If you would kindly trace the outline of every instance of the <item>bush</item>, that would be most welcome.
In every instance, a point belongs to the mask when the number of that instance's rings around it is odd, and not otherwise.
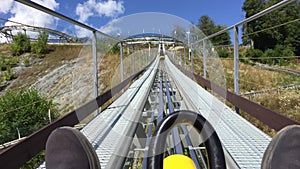
[[[24,57],[23,63],[25,67],[28,67],[30,64],[30,60],[27,56],[25,59]]]
[[[14,56],[18,56],[26,52],[30,52],[31,47],[30,44],[30,40],[29,36],[26,36],[26,35],[19,32],[13,39],[13,43],[10,46],[10,50]]]
[[[273,49],[267,49],[265,52],[263,57],[266,59],[261,60],[262,63],[267,64],[276,64],[277,59],[276,58],[276,57],[280,57],[280,53]]]
[[[48,35],[45,31],[41,31],[39,35],[37,41],[33,43],[32,48],[32,52],[36,53],[38,56],[39,57],[43,57],[43,53],[44,54],[48,52],[47,43],[48,39]]]
[[[120,50],[120,47],[118,43],[117,43],[110,49],[109,53],[112,54],[119,54]],[[123,48],[123,50],[124,50],[124,49]]]
[[[6,78],[4,79],[8,81],[13,79],[14,77],[14,73],[13,69],[9,66],[7,66],[6,69],[4,78]]]
[[[229,57],[229,52],[227,50],[221,49],[219,50],[217,50],[218,56],[221,58],[225,58]]]
[[[258,49],[250,49],[246,51],[245,56],[247,58],[249,58],[254,61],[259,61],[258,57],[259,58],[262,57],[264,53],[260,50]]]
[[[291,56],[295,56],[295,54],[291,48],[286,46],[280,45],[276,45],[275,49],[268,49],[265,51],[264,56],[266,58],[263,62],[263,63],[272,64],[285,65],[289,63],[287,59]]]
[[[292,48],[288,46],[278,45],[276,45],[275,49],[279,54],[280,52],[281,57],[286,57],[295,56],[295,53],[294,53]]]
[[[14,91],[7,91],[4,95],[0,96],[0,144],[13,140],[18,138],[17,130],[19,130],[22,137],[29,135],[49,123],[48,115],[48,111],[50,108],[52,118],[55,119],[59,116],[56,104],[54,104],[52,100],[48,100],[46,96],[40,95],[37,90],[33,89],[28,90]]]

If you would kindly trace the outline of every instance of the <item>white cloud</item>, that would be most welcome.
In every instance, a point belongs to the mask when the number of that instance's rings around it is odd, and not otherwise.
[[[110,34],[114,34],[121,33],[121,31],[120,27],[117,26],[118,22],[119,24],[119,19],[113,19],[113,20],[109,22],[109,23],[104,26],[102,26],[99,30],[103,32],[103,33]]]
[[[8,19],[14,21],[19,22],[25,24],[42,27],[52,28],[56,28],[56,24],[55,19],[54,17],[37,10],[19,3],[15,3],[10,11],[12,15],[12,17]],[[58,3],[54,0],[33,0],[33,1],[46,7],[53,10],[57,9],[59,7],[59,3]],[[8,22],[4,25],[8,26],[11,25],[14,25],[14,23]]]
[[[11,17],[7,19],[13,21],[20,23],[33,26],[44,27],[55,29],[56,27],[57,21],[54,17],[37,10],[28,6],[24,5],[20,3],[14,3],[14,1],[8,0],[0,0],[0,12],[8,14],[9,13]],[[58,8],[60,4],[55,1],[57,0],[32,0],[32,1],[42,5],[50,9],[54,10]],[[0,43],[5,42],[6,42],[6,38],[2,35],[0,38]],[[5,26],[16,25],[16,23],[11,22],[7,22],[6,21]],[[37,34],[32,32],[28,32],[27,34],[31,36],[35,36]],[[15,34],[19,31],[13,31],[13,34]]]
[[[115,17],[119,15],[119,14],[123,14],[125,10],[124,5],[123,7],[123,3],[122,1],[118,2],[112,0],[108,0],[110,1],[97,3],[96,10],[97,11],[99,15],[104,15],[108,17]]]
[[[5,13],[10,12],[8,11],[12,8],[14,0],[1,0],[0,5],[0,13]]]
[[[91,31],[75,25],[75,28],[76,36],[80,38],[87,37],[91,37],[92,36],[92,32]]]
[[[88,21],[87,20],[88,18],[93,15],[92,9],[93,9],[95,2],[94,0],[90,0],[88,1],[83,4],[81,4],[79,3],[76,8],[76,15],[79,15],[79,21],[82,22]]]
[[[82,4],[78,4],[76,8],[76,14],[79,15],[79,21],[84,22],[86,22],[90,16],[101,16],[112,17],[116,17],[119,15],[124,13],[125,9],[123,5],[123,1],[118,1],[112,0],[96,2],[95,0],[88,0]]]

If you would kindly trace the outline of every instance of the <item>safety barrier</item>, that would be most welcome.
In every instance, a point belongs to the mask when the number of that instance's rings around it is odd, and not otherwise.
[[[244,111],[250,115],[254,117],[270,127],[275,130],[278,131],[286,126],[296,124],[300,125],[300,122],[294,120],[282,115],[268,108],[251,101],[245,98],[227,90],[227,89],[221,87],[206,79],[205,79],[199,75],[189,71],[185,69],[176,63],[172,60],[170,61],[186,75],[207,89],[211,90],[235,106]]]
[[[59,127],[66,126],[73,126],[77,124],[86,117],[95,111],[108,101],[123,89],[131,82],[145,72],[148,67],[153,63],[154,59],[150,64],[140,71],[133,75],[128,78],[116,86],[108,90],[98,97],[75,110],[69,113],[57,120],[39,130],[13,146],[8,148],[4,150],[0,153],[0,163],[1,169],[19,168],[28,161],[40,152],[45,149],[46,142],[48,137],[53,130]]]

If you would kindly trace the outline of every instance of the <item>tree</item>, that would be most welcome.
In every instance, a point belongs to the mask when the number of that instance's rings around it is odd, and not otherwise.
[[[272,49],[279,45],[292,48],[294,52],[298,55],[300,54],[300,22],[295,20],[299,19],[300,7],[300,3],[294,3],[287,6],[274,11],[260,18],[250,22],[244,27],[243,32],[244,35],[250,34],[243,38],[244,44],[251,39],[254,43],[254,48],[259,49],[264,51],[268,49]],[[271,0],[267,1],[257,0],[245,0],[242,10],[246,12],[246,18],[247,18],[259,12],[264,9],[269,7],[279,2],[279,0]],[[283,26],[277,26],[281,24]],[[297,22],[290,22],[295,21]]]
[[[204,34],[208,36],[220,31],[226,28],[226,26],[218,25],[215,24],[215,23],[209,16],[205,15],[203,16],[202,16],[198,19],[198,23],[197,26]],[[214,45],[230,45],[231,43],[229,32],[226,32],[222,34],[212,38],[211,41]]]
[[[184,28],[180,26],[176,25],[178,26],[175,26],[172,32],[172,37],[180,41],[184,41],[186,38],[186,33]]]
[[[59,116],[56,104],[54,104],[52,100],[49,100],[44,96],[38,93],[38,91],[34,89],[28,89],[30,90],[12,91],[7,91],[4,95],[0,96],[0,144],[17,139],[18,137],[17,131],[19,131],[22,137],[27,136],[36,131],[47,124],[49,124],[48,111],[50,108],[52,119],[58,118]]]
[[[26,35],[19,32],[16,36],[13,37],[13,42],[10,46],[10,50],[14,56],[16,55],[18,56],[26,52],[30,52],[31,47],[30,44],[30,40],[29,36],[26,36]]]

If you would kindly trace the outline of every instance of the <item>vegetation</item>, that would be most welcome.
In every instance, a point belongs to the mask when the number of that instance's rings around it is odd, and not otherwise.
[[[274,49],[277,45],[281,45],[285,48],[289,47],[296,55],[300,55],[300,22],[296,20],[299,18],[300,8],[300,3],[292,3],[292,4],[274,11],[269,14],[262,17],[254,21],[250,22],[244,27],[243,32],[245,35],[249,34],[248,36],[244,36],[243,41],[244,44],[249,44],[251,39],[254,43],[254,48],[259,49],[263,51],[270,49]],[[271,6],[280,1],[281,0],[271,0],[267,1],[255,0],[245,0],[242,9],[246,14],[246,19],[266,8]],[[282,24],[286,24],[280,27],[273,27]]]
[[[53,101],[47,99],[47,97],[39,94],[37,90],[33,89],[28,90],[14,91],[8,91],[0,97],[0,144],[13,140],[18,138],[18,130],[21,137],[27,136],[49,123],[48,112],[50,110],[52,119],[55,119],[59,117],[58,111],[56,105]]]
[[[288,74],[280,72],[276,72],[267,70],[263,70],[255,67],[248,63],[240,62],[239,65],[239,81],[240,93],[243,94],[251,92],[268,90],[288,85],[295,84],[299,84],[300,80],[298,76]],[[284,115],[296,120],[300,121],[298,112],[300,112],[299,97],[300,96],[299,89],[299,88],[276,91],[277,90],[273,91],[253,97],[247,98],[258,103]],[[221,58],[222,63],[226,79],[226,85],[229,91],[234,91],[233,78],[233,55],[231,49],[226,47],[227,48],[217,48],[218,52],[223,50],[230,54],[228,58]],[[240,61],[250,58],[257,58],[257,62],[258,61],[266,56],[261,50],[245,48],[240,47],[239,52],[242,56]],[[270,128],[258,120],[248,114],[244,112],[241,112],[241,115],[246,119],[272,137],[277,132]],[[195,72],[203,76],[203,68],[202,57],[196,56],[194,61],[195,65]],[[284,66],[286,68],[298,70],[296,68],[298,64],[295,62],[289,62],[289,64]],[[213,65],[219,65],[212,63],[208,59],[207,66],[207,70],[215,70]],[[188,66],[190,63],[188,60],[187,62]],[[281,47],[277,47],[278,49]]]
[[[221,58],[225,58],[229,57],[230,54],[229,54],[228,50],[224,49],[218,49],[217,52],[219,57]]]
[[[215,24],[215,23],[209,16],[205,15],[199,18],[197,26],[200,30],[202,30],[204,34],[208,36],[208,35],[212,35],[212,34],[220,31],[226,28],[226,26],[218,25]],[[229,32],[227,32],[215,37],[211,39],[211,42],[215,45],[229,45],[231,44],[230,35],[229,37]]]
[[[46,31],[41,31],[39,35],[37,41],[32,44],[32,51],[38,55],[38,57],[43,57],[43,53],[44,54],[48,52],[47,44],[48,38],[48,33],[44,32]]]
[[[45,96],[38,94],[36,90],[32,89],[19,91],[20,88],[27,88],[33,84],[39,78],[46,74],[46,69],[50,71],[61,65],[66,61],[76,58],[82,48],[82,45],[51,45],[47,47],[48,51],[43,59],[38,59],[40,64],[36,64],[22,71],[19,76],[22,77],[17,79],[10,85],[10,89],[15,91],[7,91],[4,95],[0,96],[0,144],[18,138],[17,130],[19,130],[22,137],[26,136],[49,123],[48,112],[50,106],[52,120],[56,119],[59,116],[56,104],[48,100]],[[7,72],[7,67],[16,65],[23,60],[23,64],[26,66],[30,66],[30,57],[11,56],[6,51],[10,48],[5,45],[0,45],[0,61],[2,69],[6,70],[2,72]],[[37,155],[21,167],[23,169],[29,169],[34,168],[43,162],[45,158],[44,153],[43,151]],[[8,135],[3,135],[2,133],[6,133]]]
[[[30,38],[24,34],[20,33],[20,32],[13,38],[13,42],[10,46],[10,50],[14,56],[19,56],[23,54],[24,53],[32,51],[34,53],[38,55],[38,57],[42,57],[43,54],[47,53],[48,49],[47,50],[48,33],[47,33],[44,31],[43,31],[39,33],[37,41],[32,44],[30,42]]]
[[[247,50],[247,52],[245,53],[245,57],[250,59],[254,61],[258,61],[261,59],[258,59],[264,55],[264,54],[261,50],[257,49],[251,49]]]
[[[13,70],[12,67],[15,67],[13,66],[17,65],[19,59],[17,57],[11,56],[6,56],[2,54],[0,54],[0,86],[3,81],[8,81],[14,79],[15,75]]]
[[[15,37],[14,35],[13,42],[10,47],[10,50],[14,56],[19,56],[24,53],[26,52],[30,52],[31,47],[30,44],[30,40],[29,36],[26,36],[26,35],[19,32]]]
[[[29,90],[13,91],[7,91],[4,95],[0,96],[0,144],[14,140],[19,138],[18,133],[19,133],[21,138],[29,135],[38,130],[49,123],[49,119],[48,112],[50,109],[50,115],[52,120],[58,119],[59,115],[56,104],[52,101],[47,99],[47,97],[39,94],[37,90],[33,89],[27,89]],[[44,159],[44,152],[41,152],[21,167],[23,169],[29,169],[34,168],[41,163]]]
[[[255,62],[259,62],[264,64],[275,65],[279,65],[281,66],[290,64],[294,59],[289,59],[289,56],[295,56],[295,54],[292,50],[291,48],[282,46],[283,45],[277,45],[276,44],[275,49],[268,49],[264,52],[259,49],[250,49],[245,53],[245,57]]]
[[[45,56],[41,61],[40,59],[39,64],[35,64],[34,66],[31,66],[24,70],[24,71],[20,72],[19,76],[22,77],[15,80],[15,82],[11,85],[10,89],[15,90],[15,89],[24,88],[28,88],[40,78],[46,75],[47,71],[51,71],[60,66],[64,64],[64,61],[68,61],[77,58],[80,52],[83,47],[82,45],[50,45],[49,44],[48,49],[49,52],[45,54]],[[24,58],[24,62],[25,66],[28,58]]]

